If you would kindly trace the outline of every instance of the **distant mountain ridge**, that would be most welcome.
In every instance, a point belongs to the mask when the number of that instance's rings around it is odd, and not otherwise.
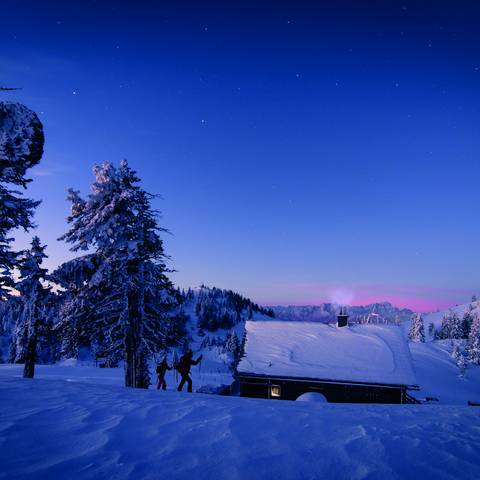
[[[368,323],[388,323],[397,324],[409,320],[413,314],[412,310],[405,308],[399,308],[394,306],[388,302],[383,302],[360,306],[348,306],[348,311],[351,322]],[[275,314],[276,319],[280,320],[295,321],[305,321],[327,323],[332,323],[336,321],[336,315],[341,305],[333,303],[323,303],[319,305],[293,306],[273,306],[269,307]]]

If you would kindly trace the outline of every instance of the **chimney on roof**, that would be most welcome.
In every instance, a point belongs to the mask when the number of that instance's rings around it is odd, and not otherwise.
[[[349,316],[347,312],[347,309],[344,305],[344,307],[340,307],[340,311],[337,315],[337,327],[343,327],[348,326],[348,318]]]

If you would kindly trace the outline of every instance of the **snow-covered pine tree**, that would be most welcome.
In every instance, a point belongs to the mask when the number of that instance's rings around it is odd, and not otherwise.
[[[463,335],[462,321],[456,312],[451,310],[443,317],[442,322],[441,329],[439,334],[439,338],[444,339],[461,339]]]
[[[68,219],[70,230],[60,238],[72,244],[72,251],[93,249],[98,261],[98,268],[89,280],[81,287],[83,299],[89,308],[94,307],[93,327],[107,353],[119,352],[125,362],[125,386],[148,389],[150,378],[147,362],[150,355],[160,348],[164,340],[162,335],[163,323],[178,304],[178,294],[167,276],[166,258],[160,233],[166,230],[158,226],[158,212],[153,209],[151,203],[155,196],[148,193],[139,186],[140,179],[126,161],[122,161],[118,169],[107,163],[94,168],[95,180],[87,200],[83,200],[76,191],[70,191],[69,198],[72,204],[71,214]]]
[[[449,316],[448,314],[444,314],[442,318],[442,322],[440,328],[440,329],[437,334],[438,338],[441,339],[445,339],[450,338],[450,321]]]
[[[241,348],[241,343],[234,330],[233,332],[227,336],[224,342],[223,348],[224,352],[230,353],[232,361],[230,366],[233,371],[236,367],[240,358]]]
[[[60,358],[59,353],[60,342],[55,329],[55,324],[58,320],[58,315],[61,304],[61,300],[57,293],[50,290],[47,294],[46,298],[43,303],[43,312],[42,321],[40,325],[39,338],[39,342],[37,350],[37,363],[52,363]]]
[[[473,312],[473,308],[471,304],[468,309],[465,312],[462,319],[461,324],[462,334],[462,338],[467,339],[468,339],[470,331],[474,316]]]
[[[451,357],[455,360],[457,360],[459,355],[460,355],[460,347],[457,341],[453,343],[453,348],[451,353]]]
[[[0,362],[7,361],[10,363],[14,363],[15,359],[14,344],[12,341],[14,334],[17,319],[20,315],[21,307],[20,295],[12,295],[5,301],[0,301],[0,340],[3,336],[7,341],[8,349],[3,350],[0,356],[1,356]]]
[[[460,353],[459,357],[457,359],[456,364],[460,371],[460,377],[464,377],[467,365],[467,363],[464,355],[462,354],[464,353]]]
[[[59,266],[51,275],[54,280],[62,289],[59,294],[60,304],[57,323],[55,329],[60,340],[60,357],[65,358],[77,358],[81,347],[90,348],[95,339],[93,326],[95,314],[94,305],[95,292],[88,287],[88,283],[98,268],[100,258],[94,254],[88,254],[69,261]]]
[[[436,335],[436,333],[435,326],[433,322],[430,322],[428,326],[428,333],[431,339],[435,339]]]
[[[474,314],[472,323],[467,344],[467,352],[469,361],[475,364],[480,364],[480,317],[476,314]]]
[[[43,286],[42,282],[47,280],[47,270],[41,266],[46,257],[45,250],[46,246],[42,246],[39,239],[36,235],[32,240],[30,249],[22,253],[19,264],[20,280],[16,283],[15,287],[21,295],[22,307],[21,315],[17,320],[15,336],[19,342],[24,342],[24,378],[34,378],[34,373],[39,332],[42,323],[45,318],[46,308],[45,302],[51,288]]]
[[[167,316],[164,323],[164,327],[161,332],[162,336],[162,344],[161,348],[165,349],[173,345],[179,345],[184,339],[186,335],[186,324],[190,317],[186,314],[182,303],[179,308],[177,313]]]
[[[465,358],[461,348],[458,342],[455,342],[454,345],[451,355],[460,371],[460,376],[464,377],[466,366]]]
[[[43,127],[36,114],[21,104],[8,102],[0,102],[0,300],[5,300],[13,284],[12,271],[16,264],[17,255],[9,249],[13,239],[8,233],[19,228],[27,230],[33,226],[32,219],[34,211],[40,202],[25,198],[16,188],[25,188],[30,180],[25,177],[27,170],[36,165],[42,157],[44,144]]]
[[[234,331],[226,338],[225,345],[225,351],[229,352],[235,355],[239,347],[240,343],[235,331]]]
[[[425,342],[424,324],[423,320],[423,316],[419,313],[415,313],[412,317],[410,329],[409,334],[410,341]]]
[[[450,320],[450,326],[451,324],[450,331],[450,338],[455,339],[460,339],[464,336],[463,335],[462,321],[458,314],[454,311],[451,313]]]
[[[51,363],[59,358],[59,341],[54,328],[60,306],[58,296],[51,291],[46,293],[41,303],[41,321],[39,321],[37,332],[36,364],[43,363]],[[12,311],[15,324],[11,332],[9,355],[9,363],[25,363],[28,347],[28,338],[23,315],[25,308],[25,304],[26,298],[22,295],[10,298],[7,303],[12,303],[13,298],[17,299],[17,304]]]

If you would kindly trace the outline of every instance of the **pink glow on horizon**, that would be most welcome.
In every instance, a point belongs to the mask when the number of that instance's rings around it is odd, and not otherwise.
[[[378,297],[372,296],[359,299],[346,304],[352,306],[365,306],[370,304],[388,302],[394,306],[400,308],[407,308],[415,312],[427,313],[447,309],[461,303],[467,303],[469,300],[459,302],[444,300],[446,301],[441,301],[429,299],[425,299],[401,297]],[[272,306],[304,306],[308,305],[315,306],[324,303],[330,303],[330,299],[319,300],[317,299],[307,300],[303,301],[262,301],[258,301],[258,304]]]
[[[382,285],[365,285],[341,287],[320,283],[298,283],[277,285],[277,297],[285,290],[285,296],[282,300],[257,302],[266,305],[317,305],[328,302],[335,303],[342,303],[355,306],[366,305],[374,303],[387,302],[399,308],[408,308],[417,312],[430,312],[438,310],[443,310],[456,305],[466,303],[470,301],[472,294],[476,293],[478,289],[470,288],[454,288],[419,286]]]
[[[445,310],[457,303],[450,300],[443,300],[424,298],[412,297],[408,297],[389,295],[382,300],[375,296],[366,296],[356,300],[351,305],[366,305],[381,302],[388,302],[399,308],[408,308],[416,312],[423,312],[421,313],[431,312],[437,310]]]

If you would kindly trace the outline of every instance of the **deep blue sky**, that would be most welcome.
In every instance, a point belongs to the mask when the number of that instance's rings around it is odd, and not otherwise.
[[[41,239],[49,245],[51,267],[72,256],[65,245],[55,239],[65,231],[68,206],[64,199],[68,186],[88,192],[93,164],[126,158],[142,177],[147,190],[162,194],[163,225],[171,231],[165,242],[176,272],[172,278],[181,286],[214,285],[237,290],[264,304],[304,304],[332,300],[360,302],[387,300],[422,310],[464,301],[479,290],[480,58],[480,2],[221,2],[15,1],[2,4],[0,85],[24,87],[20,92],[0,92],[2,100],[19,100],[38,111],[46,129],[46,154],[34,174],[29,194],[44,201],[37,215]]]

